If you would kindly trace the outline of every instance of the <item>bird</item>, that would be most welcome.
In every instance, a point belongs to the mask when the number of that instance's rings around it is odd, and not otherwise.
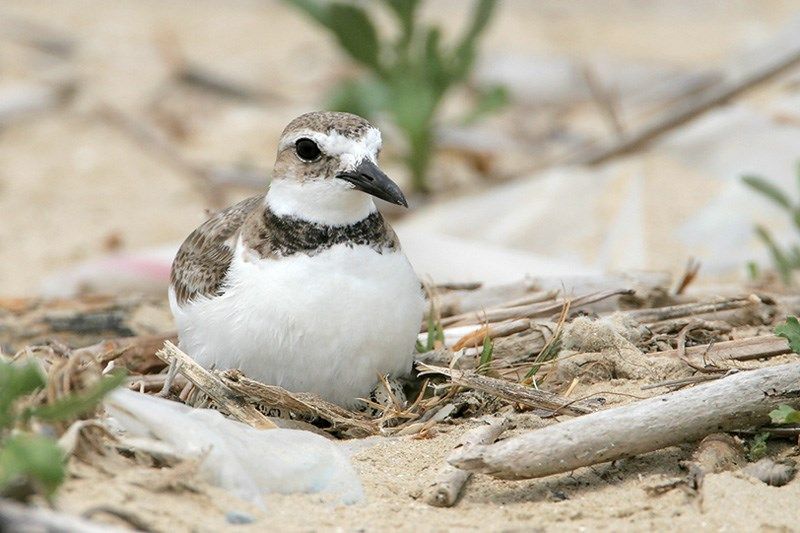
[[[204,368],[212,369],[237,369],[250,378],[294,392],[308,392],[345,407],[354,408],[374,390],[382,374],[397,379],[410,373],[425,303],[421,282],[404,253],[394,230],[377,209],[374,198],[409,207],[401,188],[377,166],[382,140],[380,131],[361,116],[342,112],[318,111],[299,115],[286,126],[279,141],[272,177],[267,192],[244,200],[215,214],[191,233],[178,250],[170,272],[169,303],[178,329],[179,347]]]

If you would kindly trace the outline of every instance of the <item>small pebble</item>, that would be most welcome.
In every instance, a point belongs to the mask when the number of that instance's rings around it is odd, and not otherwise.
[[[769,485],[779,487],[785,485],[794,478],[796,471],[796,467],[794,461],[788,460],[781,462],[777,462],[769,458],[765,458],[742,469],[744,473],[757,479]]]
[[[225,514],[226,520],[230,524],[238,525],[249,524],[255,522],[255,518],[248,514],[243,512],[237,511],[230,511]]]

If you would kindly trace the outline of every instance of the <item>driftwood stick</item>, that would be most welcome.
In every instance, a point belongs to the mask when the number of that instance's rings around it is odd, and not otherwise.
[[[364,416],[322,399],[313,394],[305,393],[292,393],[278,386],[268,385],[248,378],[237,370],[228,370],[223,372],[219,376],[223,385],[242,397],[250,401],[273,408],[286,409],[296,414],[311,417],[318,417],[329,422],[333,429],[342,430],[354,437],[364,437],[378,434],[377,425]]]
[[[83,355],[89,355],[97,359],[99,363],[104,364],[113,360],[116,366],[124,367],[132,372],[140,374],[151,374],[164,368],[164,363],[155,355],[163,346],[165,341],[177,342],[177,334],[173,332],[160,335],[146,335],[130,337],[121,337],[102,341],[93,345],[76,349],[74,352]]]
[[[684,317],[709,313],[713,312],[761,305],[762,301],[756,295],[752,295],[747,297],[721,300],[716,302],[706,302],[682,304],[664,307],[628,311],[624,313],[627,317],[633,318],[641,323],[651,323]]]
[[[700,439],[710,434],[759,426],[769,421],[768,413],[783,403],[800,407],[800,362],[738,373],[728,377],[680,391],[658,396],[631,404],[584,416],[537,430],[488,446],[477,446],[456,452],[448,460],[455,466],[469,471],[487,473],[503,479],[523,479],[540,477],[573,470],[577,468],[630,456]]]
[[[423,364],[417,364],[417,368],[422,374],[433,373],[444,375],[450,378],[453,383],[471,389],[480,390],[504,399],[534,408],[544,409],[572,415],[584,415],[596,411],[584,401],[573,401],[554,393],[541,390],[500,379],[484,376],[471,371],[464,371],[441,367],[436,367]]]
[[[537,289],[536,285],[527,279],[517,283],[484,287],[473,290],[454,290],[439,294],[436,288],[433,289],[437,310],[441,318],[487,308],[493,308],[499,306],[508,306],[509,302],[534,303],[554,299],[559,292],[555,290],[542,291]]]
[[[570,163],[592,165],[638,150],[676,128],[685,124],[713,108],[723,104],[744,92],[783,73],[800,63],[800,50],[794,49],[765,65],[761,65],[746,75],[730,81],[722,83],[717,87],[704,92],[674,109],[669,110],[665,116],[656,120],[636,133],[626,136],[609,146],[599,148],[579,155],[571,160]]]
[[[264,415],[254,406],[246,402],[241,396],[226,385],[217,377],[201,366],[170,342],[166,341],[163,348],[156,355],[169,365],[175,359],[179,367],[179,371],[193,384],[207,394],[222,408],[236,419],[255,428],[264,429],[278,427]]]
[[[131,376],[127,378],[126,383],[129,389],[144,392],[158,392],[164,390],[165,385],[168,381],[168,375],[163,373],[161,374],[152,374]],[[178,374],[174,376],[171,382],[172,386],[171,389],[179,391],[190,384],[183,375]]]
[[[471,476],[469,472],[456,468],[446,462],[439,470],[434,480],[424,491],[424,501],[430,505],[438,507],[451,507],[456,503],[463,488]],[[462,438],[457,448],[466,449],[476,445],[485,445],[492,444],[509,425],[506,417],[495,418],[483,425],[467,432]]]
[[[685,349],[684,356],[714,359],[721,359],[745,361],[772,357],[792,352],[786,339],[776,335],[761,336],[690,347]],[[678,349],[650,353],[649,356],[672,357],[677,357],[681,354]]]
[[[560,311],[567,301],[571,302],[571,310],[619,295],[628,294],[633,292],[626,289],[613,289],[595,292],[572,298],[560,298],[550,302],[537,303],[508,307],[502,307],[457,315],[446,318],[441,321],[442,326],[475,324],[485,322],[497,322],[510,319],[533,318],[546,316]]]

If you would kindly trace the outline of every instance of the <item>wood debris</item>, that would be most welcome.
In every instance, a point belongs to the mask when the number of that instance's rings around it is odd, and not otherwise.
[[[454,453],[449,460],[455,466],[474,472],[482,472],[506,479],[519,479],[540,477],[598,463],[699,439],[714,432],[734,430],[762,425],[768,421],[768,413],[783,403],[800,407],[800,362],[740,373],[706,384],[580,417],[509,439],[495,445],[474,447]]]
[[[424,501],[430,505],[441,507],[449,507],[454,505],[458,499],[464,486],[469,479],[471,474],[464,470],[456,468],[449,464],[445,464],[438,471],[434,480],[426,488],[424,492]],[[505,417],[498,417],[487,422],[483,425],[470,431],[463,436],[458,447],[464,449],[477,445],[485,445],[493,443],[509,425],[509,420]]]

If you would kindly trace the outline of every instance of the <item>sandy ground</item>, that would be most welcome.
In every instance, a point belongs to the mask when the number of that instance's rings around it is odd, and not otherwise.
[[[204,218],[208,202],[191,179],[95,116],[103,103],[134,115],[145,112],[170,75],[162,43],[177,43],[184,57],[248,86],[266,89],[270,96],[260,105],[234,105],[173,92],[165,100],[182,116],[197,117],[179,142],[182,155],[198,163],[245,162],[267,169],[272,165],[273,147],[283,124],[301,112],[318,107],[324,93],[344,67],[330,42],[304,20],[276,1],[239,0],[225,3],[197,0],[120,2],[4,0],[0,14],[38,22],[79,40],[75,75],[85,89],[69,107],[25,120],[0,130],[0,295],[27,295],[36,291],[45,276],[76,262],[107,253],[109,239],[129,250],[179,241]],[[354,461],[367,491],[366,503],[348,507],[335,506],[315,496],[269,496],[263,512],[193,478],[190,470],[148,469],[130,462],[98,463],[93,467],[77,463],[57,503],[62,510],[79,513],[102,504],[130,510],[159,531],[217,531],[229,525],[224,516],[233,511],[246,513],[257,521],[235,530],[443,531],[448,530],[530,531],[585,530],[634,531],[697,529],[703,531],[797,531],[800,479],[783,488],[772,488],[733,472],[707,476],[701,503],[678,490],[652,498],[642,488],[652,481],[683,475],[677,463],[688,456],[689,448],[673,448],[540,480],[513,482],[475,476],[455,509],[434,509],[418,500],[419,494],[468,425],[445,427],[432,439],[391,439],[355,455]],[[744,42],[758,41],[772,32],[800,7],[798,1],[686,2],[573,2],[508,0],[484,41],[487,55],[518,49],[534,54],[598,55],[694,68],[722,59]],[[28,48],[0,46],[0,89],[43,79],[58,69],[33,58]],[[641,380],[613,380],[603,385],[617,392],[640,394]],[[454,1],[436,2],[425,16],[452,15]],[[527,428],[539,427],[542,421],[531,415],[524,417]],[[245,193],[237,190],[225,195],[227,203]]]
[[[536,480],[504,481],[477,474],[470,481],[455,508],[432,508],[418,498],[464,432],[475,425],[471,421],[457,426],[441,426],[437,435],[431,439],[392,438],[355,454],[352,460],[365,486],[366,502],[350,506],[337,505],[318,495],[271,495],[265,498],[266,510],[260,510],[192,477],[190,468],[153,470],[126,462],[100,463],[111,474],[81,465],[73,465],[78,477],[70,480],[59,497],[59,508],[78,514],[102,505],[132,513],[159,531],[217,531],[230,525],[225,516],[242,513],[255,521],[249,525],[236,525],[236,531],[262,531],[265,527],[283,531],[440,531],[463,530],[502,531],[741,531],[796,531],[799,514],[796,503],[800,493],[800,479],[778,489],[734,471],[707,475],[699,498],[678,489],[659,496],[650,496],[644,488],[686,475],[678,464],[691,456],[691,444]],[[641,395],[640,383],[630,380],[616,380],[601,386],[616,391]],[[519,415],[517,432],[540,427],[547,423],[535,415]],[[790,451],[787,443],[770,444],[770,454]],[[101,513],[96,518],[118,524]]]
[[[152,119],[155,102],[162,107],[160,116],[180,120],[184,131],[174,140],[185,158],[198,164],[246,163],[270,169],[275,142],[282,127],[297,114],[320,106],[326,91],[346,67],[326,36],[278,1],[237,0],[233,2],[195,1],[118,3],[90,0],[56,2],[7,0],[0,7],[0,18],[37,24],[75,41],[75,56],[66,66],[8,38],[0,46],[0,89],[16,90],[67,76],[81,87],[75,101],[67,107],[15,122],[0,133],[0,295],[25,295],[37,290],[45,277],[78,262],[105,254],[110,239],[127,250],[178,242],[202,220],[209,200],[200,194],[194,178],[168,164],[96,115],[106,105],[128,114]],[[762,40],[780,28],[800,6],[798,1],[692,2],[653,2],[607,1],[593,3],[505,1],[486,37],[483,48],[486,59],[518,54],[574,58],[605,58],[689,69],[722,60],[741,47]],[[177,57],[268,95],[256,104],[242,104],[186,93],[168,82]],[[434,22],[447,15],[454,33],[466,15],[457,1],[430,2],[423,16]],[[445,167],[445,179],[475,188],[478,181],[463,165]],[[595,111],[568,117],[573,122],[603,132],[605,127]],[[489,124],[514,135],[513,116],[518,110],[512,109]],[[404,183],[404,170],[387,156],[390,173]],[[231,203],[246,192],[231,191],[219,203]],[[525,166],[531,163],[509,153],[508,161]],[[535,101],[524,109],[526,113],[538,110]],[[658,268],[673,262],[659,261]]]

